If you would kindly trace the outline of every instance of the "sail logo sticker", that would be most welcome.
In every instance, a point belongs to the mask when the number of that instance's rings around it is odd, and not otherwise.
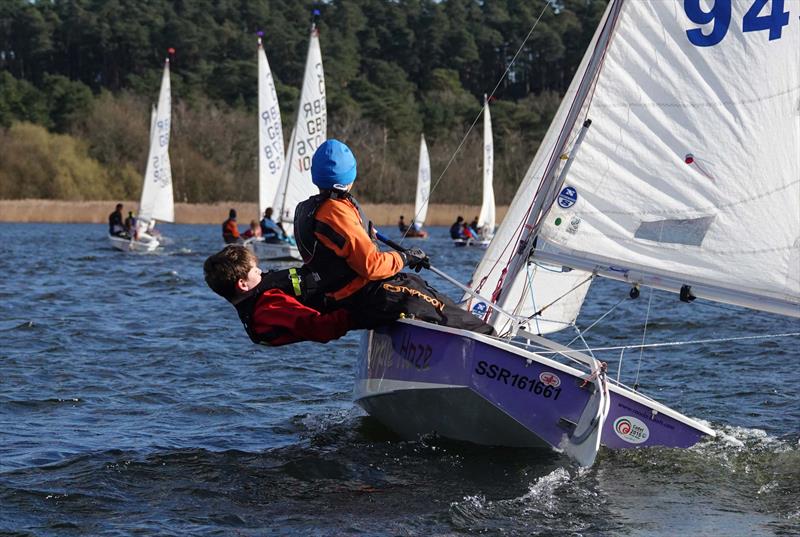
[[[629,443],[636,444],[640,444],[648,440],[649,436],[649,430],[646,424],[637,418],[630,416],[623,416],[614,420],[614,431],[620,438]]]
[[[474,315],[478,317],[483,317],[486,313],[488,308],[486,302],[478,302],[472,307],[471,312]]]
[[[577,201],[577,192],[574,188],[570,187],[565,187],[560,193],[558,197],[558,205],[562,208],[566,209],[572,207]]]
[[[561,385],[561,381],[559,377],[553,373],[547,372],[543,372],[539,374],[539,379],[542,384],[553,387],[557,387]]]

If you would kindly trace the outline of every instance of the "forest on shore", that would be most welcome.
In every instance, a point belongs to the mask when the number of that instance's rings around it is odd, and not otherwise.
[[[151,105],[157,98],[163,62],[169,48],[177,50],[171,61],[173,113],[170,149],[175,199],[180,202],[213,203],[222,200],[257,200],[257,87],[256,32],[263,31],[265,48],[276,84],[286,138],[291,130],[300,89],[312,16],[319,30],[327,93],[328,135],[349,143],[359,161],[359,179],[353,192],[366,202],[401,203],[413,201],[420,134],[424,133],[429,146],[434,182],[456,155],[431,197],[433,203],[480,204],[481,154],[480,112],[483,98],[497,87],[491,104],[495,150],[495,192],[498,205],[510,202],[569,84],[605,8],[606,0],[334,0],[316,3],[291,0],[47,0],[0,0],[0,183],[0,200],[29,198],[72,200],[138,199],[147,155]],[[477,124],[455,154],[471,124]]]

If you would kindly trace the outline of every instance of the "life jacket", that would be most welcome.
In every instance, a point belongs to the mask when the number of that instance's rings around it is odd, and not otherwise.
[[[253,328],[254,310],[262,294],[268,290],[277,289],[302,301],[317,293],[317,285],[319,276],[304,268],[300,267],[262,273],[262,279],[252,294],[240,302],[234,305],[246,332],[254,343],[269,345],[272,341],[289,331],[283,327],[275,327],[272,331],[264,333],[256,333]]]
[[[319,284],[319,292],[328,293],[341,289],[359,275],[347,264],[345,259],[339,256],[317,239],[315,232],[327,236],[328,225],[317,220],[315,214],[324,202],[330,199],[345,199],[351,201],[357,210],[365,230],[369,236],[368,224],[365,223],[365,218],[357,201],[349,193],[330,190],[325,190],[319,194],[311,197],[296,206],[294,221],[294,230],[296,243],[305,265],[313,272],[323,276]]]

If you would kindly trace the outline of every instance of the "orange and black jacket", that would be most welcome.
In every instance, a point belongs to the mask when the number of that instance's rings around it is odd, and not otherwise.
[[[240,235],[237,224],[235,220],[229,217],[222,225],[222,232],[223,238],[226,244],[235,243],[240,237]]]
[[[322,313],[303,304],[290,292],[275,286],[269,278],[264,280],[249,297],[235,305],[238,314],[250,339],[255,343],[273,346],[279,346],[307,340],[324,343],[342,336],[353,326],[347,311],[342,309],[335,310],[329,313]]]
[[[343,300],[357,292],[369,282],[383,280],[400,272],[405,264],[402,256],[396,252],[381,252],[370,237],[357,203],[348,193],[324,191],[298,205],[295,214],[295,238],[305,264],[321,276],[320,288],[332,300]]]

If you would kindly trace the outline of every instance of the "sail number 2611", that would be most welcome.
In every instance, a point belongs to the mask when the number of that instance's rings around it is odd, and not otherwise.
[[[731,0],[713,0],[713,6],[705,10],[702,4],[708,5],[711,0],[684,0],[684,9],[687,16],[692,22],[704,26],[712,23],[710,34],[705,28],[695,28],[686,30],[687,37],[692,44],[699,47],[705,47],[717,45],[726,35],[731,23]],[[788,25],[790,12],[784,10],[784,0],[755,0],[742,19],[742,32],[769,31],[769,41],[781,38],[783,26]],[[767,13],[762,14],[767,3],[771,4]]]

